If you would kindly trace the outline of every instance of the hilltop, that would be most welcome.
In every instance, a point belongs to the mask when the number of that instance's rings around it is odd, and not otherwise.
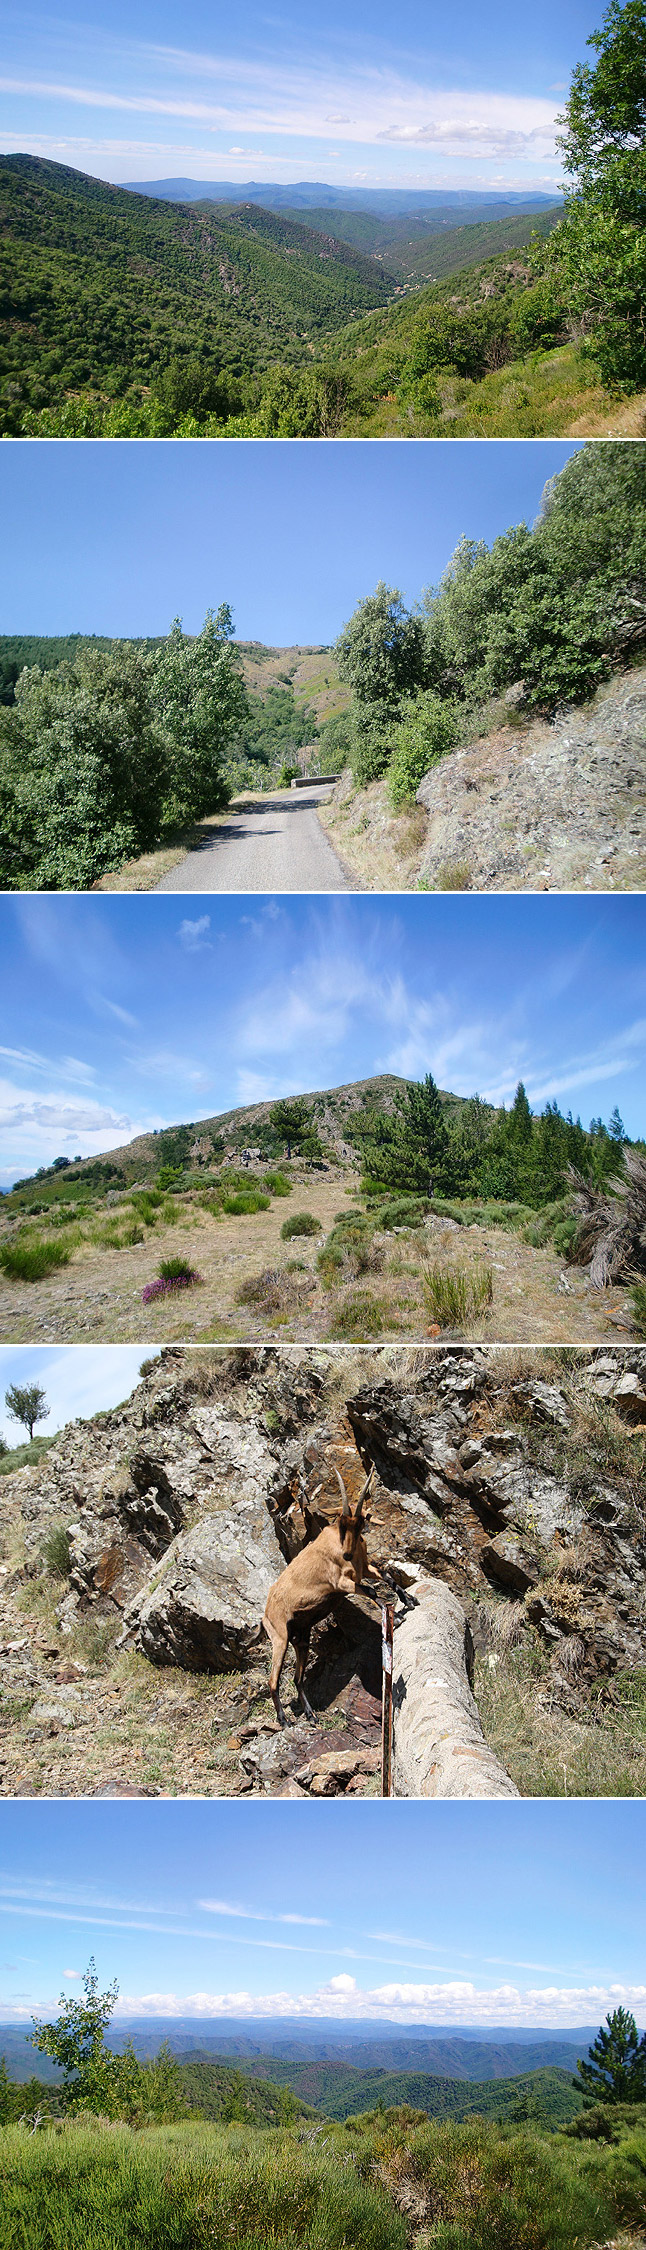
[[[640,1249],[630,1250],[602,1289],[590,1281],[595,1229],[580,1254],[567,1164],[611,1178],[622,1158],[599,1120],[589,1134],[551,1105],[515,1140],[517,1115],[446,1091],[439,1093],[437,1130],[442,1137],[445,1192],[422,1193],[389,1152],[388,1121],[408,1113],[408,1081],[389,1073],[308,1094],[279,1112],[266,1100],[143,1134],[95,1158],[65,1159],[14,1186],[0,1201],[0,1332],[4,1340],[102,1340],[255,1341],[280,1332],[295,1340],[365,1342],[375,1337],[473,1333],[500,1342],[593,1343],[614,1332],[641,1332],[641,1298],[631,1295]],[[160,1266],[171,1254],[191,1278],[179,1296],[159,1288]]]

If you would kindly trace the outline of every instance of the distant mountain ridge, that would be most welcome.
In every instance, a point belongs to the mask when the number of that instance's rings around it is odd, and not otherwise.
[[[280,2019],[274,2022],[143,2016],[113,2027],[109,2043],[121,2050],[130,2037],[140,2058],[152,2057],[166,2038],[179,2059],[198,2054],[248,2066],[260,2061],[262,2068],[323,2063],[350,2065],[355,2072],[411,2071],[463,2083],[493,2081],[548,2068],[573,2069],[578,2055],[585,2053],[597,2033],[597,2024],[543,2033],[532,2028],[498,2027],[485,2039],[476,2027],[400,2026],[396,2023],[344,2025],[322,2019],[318,2024]],[[55,2067],[41,2056],[36,2064],[28,2030],[22,2024],[0,2024],[0,2053],[4,2052],[11,2075],[21,2080],[34,2075],[56,2078]]]
[[[544,209],[559,200],[558,189],[549,195],[541,191],[439,190],[390,189],[368,188],[359,190],[318,182],[299,182],[289,185],[267,182],[197,181],[187,177],[143,182],[124,182],[119,184],[129,192],[171,200],[240,202],[261,200],[267,209],[322,208],[368,212],[394,216],[446,212],[456,224],[455,214],[467,210],[482,218],[490,214],[499,217],[525,210]]]

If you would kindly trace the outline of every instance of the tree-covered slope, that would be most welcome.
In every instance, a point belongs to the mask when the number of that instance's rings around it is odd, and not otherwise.
[[[572,2084],[572,2072],[551,2066],[505,2078],[469,2082],[410,2069],[402,2071],[382,2069],[363,2071],[343,2062],[282,2062],[273,2056],[240,2064],[241,2072],[257,2080],[273,2080],[328,2117],[340,2120],[375,2109],[405,2105],[424,2111],[431,2118],[460,2118],[475,2114],[507,2119],[519,2114],[521,2107],[555,2126],[578,2114],[584,2103]],[[202,2066],[206,2072],[214,2068],[211,2064]]]
[[[381,266],[346,244],[254,207],[195,209],[129,193],[67,167],[24,154],[0,161],[0,379],[4,396],[4,428],[25,404],[41,407],[88,386],[113,399],[135,384],[144,385],[173,360],[196,358],[236,379],[277,362],[300,363],[312,339],[387,301],[394,285]]]

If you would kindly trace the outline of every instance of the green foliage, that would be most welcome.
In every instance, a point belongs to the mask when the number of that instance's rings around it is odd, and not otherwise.
[[[491,1266],[475,1265],[469,1268],[428,1266],[423,1267],[421,1286],[425,1311],[430,1322],[441,1329],[464,1330],[490,1306],[493,1300],[493,1272]]]
[[[296,1236],[314,1236],[322,1231],[322,1222],[310,1212],[298,1212],[289,1215],[281,1226],[281,1239],[288,1240]]]
[[[41,1386],[36,1383],[22,1385],[11,1384],[5,1394],[5,1402],[10,1418],[19,1422],[28,1430],[30,1443],[32,1441],[35,1424],[49,1418],[51,1411],[48,1406],[45,1393]]]
[[[225,758],[246,713],[246,696],[238,653],[231,641],[233,626],[230,610],[225,603],[216,614],[209,610],[200,634],[193,639],[183,634],[180,619],[175,620],[169,636],[152,657],[152,702],[165,752],[166,775],[161,814],[162,827],[177,828],[227,803],[229,792],[224,772]]]
[[[232,1215],[254,1215],[261,1211],[270,1208],[270,1197],[251,1187],[242,1191],[222,1198],[222,1208],[225,1213]]]
[[[349,711],[343,711],[325,721],[320,731],[320,770],[326,774],[341,773],[350,761],[353,737],[351,717]]]
[[[53,1270],[69,1263],[70,1248],[61,1243],[18,1239],[13,1242],[0,1244],[0,1268],[9,1278],[35,1282],[44,1278]]]
[[[151,847],[158,838],[165,760],[150,697],[150,658],[130,644],[115,644],[107,654],[81,648],[74,662],[43,673],[35,669],[21,673],[13,709],[0,712],[0,872],[5,889],[86,889],[108,868],[117,868],[125,858]]]
[[[459,706],[441,697],[436,690],[430,690],[411,700],[404,710],[401,722],[393,736],[387,772],[387,786],[390,802],[396,810],[414,798],[422,778],[459,740],[463,720]]]
[[[595,67],[583,63],[575,69],[560,142],[565,169],[573,183],[562,222],[542,257],[571,313],[588,331],[584,348],[597,363],[605,383],[633,392],[646,382],[646,341],[644,325],[646,298],[646,10],[643,0],[610,0],[600,31],[593,33],[588,42],[599,58]]]
[[[404,1092],[397,1090],[392,1112],[377,1113],[363,1120],[355,1118],[347,1129],[360,1144],[364,1168],[368,1174],[391,1188],[426,1195],[436,1187],[450,1186],[449,1139],[439,1093],[431,1074],[427,1075],[422,1084],[408,1085]]]
[[[152,848],[165,830],[182,826],[227,801],[226,756],[247,708],[238,655],[231,643],[232,621],[226,604],[215,615],[209,611],[200,634],[189,640],[177,619],[167,639],[147,650],[134,643],[114,643],[105,651],[80,644],[75,660],[50,670],[24,670],[16,684],[14,706],[0,712],[0,872],[5,888],[83,889],[127,858]]]
[[[315,741],[319,732],[315,709],[306,702],[297,701],[291,684],[273,682],[264,697],[249,695],[244,719],[231,754],[230,769],[236,787],[245,786],[244,774],[245,764],[249,768],[247,782],[249,786],[264,786],[277,768],[281,767],[280,780],[286,771],[298,773],[300,769],[292,757],[296,750]]]
[[[303,1096],[290,1100],[281,1100],[272,1106],[269,1120],[271,1131],[277,1140],[283,1140],[290,1145],[300,1146],[312,1130],[310,1106]]]
[[[646,1336],[646,1282],[635,1281],[631,1286],[630,1301],[636,1333],[642,1337]]]
[[[646,2103],[646,2033],[639,2039],[634,2016],[620,2006],[607,2016],[588,2052],[588,2059],[577,2060],[577,2078],[572,2082],[582,2090],[584,2098],[609,2103]]]
[[[421,620],[407,612],[400,592],[381,581],[374,594],[359,604],[337,640],[335,651],[341,679],[350,683],[356,702],[361,705],[380,705],[390,712],[396,710],[403,695],[424,684],[425,659],[424,636]]]

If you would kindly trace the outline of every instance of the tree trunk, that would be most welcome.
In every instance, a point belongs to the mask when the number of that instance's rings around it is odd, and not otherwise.
[[[469,1627],[462,1604],[442,1581],[420,1577],[415,1588],[415,1605],[395,1628],[393,1663],[393,1793],[400,1797],[475,1798],[518,1797],[518,1790],[485,1741],[470,1683],[473,1651]]]

